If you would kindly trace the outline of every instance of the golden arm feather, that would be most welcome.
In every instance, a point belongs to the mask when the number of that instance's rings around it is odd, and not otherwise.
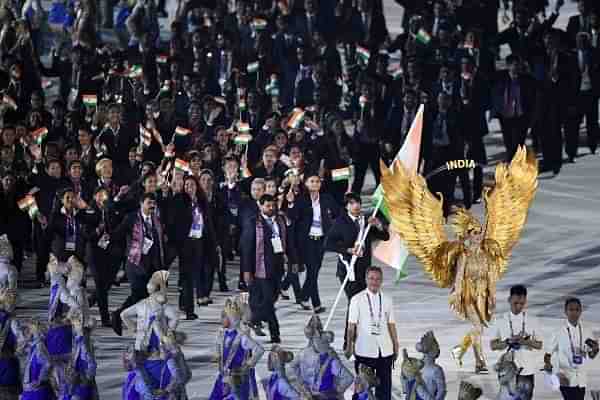
[[[443,199],[438,199],[428,190],[425,179],[421,176],[410,172],[399,161],[395,161],[390,169],[381,162],[383,195],[390,213],[392,229],[398,233],[409,250],[423,265],[424,269],[439,286],[448,287],[453,280],[454,268],[449,262],[454,262],[456,256],[455,252],[456,248],[448,243],[448,239],[443,227]]]
[[[496,167],[495,176],[495,186],[491,189],[485,189],[484,196],[487,218],[484,245],[497,262],[498,278],[506,271],[509,259],[513,248],[519,239],[527,219],[529,209],[537,189],[538,165],[533,153],[529,154],[524,146],[520,146],[509,165],[501,164]]]

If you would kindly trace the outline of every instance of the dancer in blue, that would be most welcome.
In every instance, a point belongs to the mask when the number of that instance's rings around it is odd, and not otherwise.
[[[271,371],[271,375],[263,380],[262,384],[266,394],[267,400],[299,400],[302,398],[300,393],[290,384],[286,372],[285,365],[293,360],[293,353],[286,351],[278,345],[274,345],[269,354],[267,364],[269,371]]]
[[[223,328],[219,332],[217,338],[217,359],[219,372],[208,400],[221,400],[235,398],[242,400],[258,399],[258,396],[254,368],[264,353],[264,349],[245,332],[241,329],[240,324],[242,316],[242,305],[238,299],[227,299],[222,315]]]
[[[30,326],[31,336],[28,345],[28,352],[23,372],[23,392],[19,400],[55,400],[56,398],[49,382],[50,370],[51,367],[48,353],[45,342],[44,327],[40,321],[34,320]]]
[[[11,264],[12,256],[12,247],[5,234],[0,237],[0,355],[0,399],[17,400],[21,390],[20,368],[19,361],[15,353],[18,345],[24,341],[22,330],[17,320],[13,318],[13,314],[16,304],[16,294],[18,275],[16,268]]]
[[[293,369],[301,386],[303,396],[310,398],[317,398],[323,400],[332,400],[343,399],[345,392],[353,382],[354,378],[350,370],[345,367],[334,350],[331,346],[334,340],[334,334],[330,331],[323,331],[319,318],[313,315],[304,331],[313,350],[304,349],[294,364]]]

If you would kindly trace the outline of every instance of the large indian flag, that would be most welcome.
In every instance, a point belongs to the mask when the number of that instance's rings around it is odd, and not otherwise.
[[[377,243],[373,250],[373,255],[379,260],[397,270],[397,279],[401,279],[407,276],[405,269],[406,262],[409,254],[408,250],[402,241],[398,233],[390,228],[390,240]],[[417,171],[419,164],[419,157],[422,137],[424,105],[421,105],[417,113],[402,147],[396,156],[394,160],[400,160],[405,168],[413,172]],[[389,221],[389,211],[383,199],[383,190],[380,184],[373,196],[373,202],[378,205],[381,200],[380,210]]]

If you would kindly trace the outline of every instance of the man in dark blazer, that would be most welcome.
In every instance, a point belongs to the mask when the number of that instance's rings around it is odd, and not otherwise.
[[[131,289],[131,293],[119,309],[113,312],[112,317],[113,328],[118,335],[122,335],[122,322],[120,315],[122,311],[148,296],[146,286],[153,273],[164,268],[164,256],[165,246],[162,223],[157,211],[157,196],[153,193],[146,193],[141,197],[139,209],[129,214],[113,232],[113,237],[117,240],[127,239],[126,254],[126,270]]]
[[[584,32],[591,33],[592,28],[590,22],[590,11],[591,7],[590,0],[577,0],[577,7],[579,14],[571,16],[568,21],[567,28],[567,33],[569,40],[569,48],[573,48],[576,47],[576,37],[579,32]]]
[[[366,288],[366,270],[371,264],[372,253],[371,244],[376,240],[389,240],[389,234],[377,218],[372,217],[367,220],[361,213],[362,202],[359,195],[351,192],[345,195],[345,211],[338,216],[326,236],[324,247],[326,251],[338,253],[337,276],[343,284],[353,256],[357,256],[356,262],[354,266],[354,281],[348,280],[344,288],[349,304],[352,297]],[[363,245],[359,247],[359,235],[367,229],[368,223],[372,225]],[[344,334],[344,346],[346,341],[346,334]]]
[[[279,323],[275,313],[275,303],[280,291],[280,283],[288,260],[296,260],[293,238],[288,234],[289,230],[285,218],[276,214],[276,198],[266,193],[259,199],[260,211],[257,215],[251,217],[243,230],[240,244],[242,256],[242,269],[249,292],[249,301],[253,319],[251,324],[256,325],[263,321],[268,323],[272,343],[280,343]]]
[[[298,246],[299,263],[305,265],[307,274],[305,282],[302,288],[301,299],[301,307],[306,310],[312,309],[308,304],[309,298],[312,302],[312,308],[316,314],[326,310],[321,304],[319,293],[318,282],[319,272],[323,262],[325,237],[339,214],[339,206],[329,194],[321,192],[321,180],[317,170],[305,172],[305,183],[308,193],[302,196],[294,203],[288,205],[289,215],[295,224],[296,242]]]

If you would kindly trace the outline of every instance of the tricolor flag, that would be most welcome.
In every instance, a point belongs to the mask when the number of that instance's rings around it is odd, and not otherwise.
[[[17,202],[18,208],[22,211],[27,211],[32,205],[36,204],[36,201],[33,195],[28,194],[22,199]]]
[[[142,66],[140,65],[132,65],[127,72],[127,76],[132,79],[138,79],[142,77],[143,71]]]
[[[237,124],[237,128],[238,132],[242,133],[246,133],[250,131],[250,126],[248,123],[242,122],[241,121]]]
[[[27,210],[28,214],[31,219],[34,219],[39,212],[39,207],[38,209],[37,203],[35,203]]]
[[[149,147],[151,145],[152,139],[152,133],[147,129],[144,126],[140,125],[140,135],[142,143],[145,147]]]
[[[175,161],[174,165],[175,169],[181,171],[185,173],[191,173],[191,170],[188,162],[177,158]]]
[[[340,169],[335,169],[331,171],[332,181],[336,182],[338,181],[349,180],[352,175],[352,168],[350,165],[349,167],[339,168]]]
[[[359,105],[361,109],[365,107],[368,101],[367,97],[365,95],[361,95],[359,98]]]
[[[167,63],[168,61],[168,55],[164,54],[161,54],[156,56],[156,63],[163,65]]]
[[[159,91],[161,94],[164,93],[169,92],[171,87],[171,85],[170,81],[166,80],[167,81],[164,81],[162,86],[161,87]]]
[[[17,104],[14,99],[7,95],[4,95],[2,99],[3,103],[7,105],[14,110],[15,110],[18,108]]]
[[[175,130],[175,135],[183,137],[189,135],[191,132],[191,130],[186,128],[181,127],[177,126]]]
[[[289,5],[287,0],[279,0],[277,3],[278,7],[283,15],[288,15],[289,13]]]
[[[382,241],[376,244],[373,250],[373,255],[382,262],[398,270],[397,277],[398,280],[408,276],[404,270],[409,253],[407,248],[403,243],[398,233],[390,228],[390,239],[384,242]],[[419,163],[419,159],[422,137],[424,105],[421,105],[413,121],[404,143],[394,160],[399,160],[408,170],[416,173]],[[382,186],[379,185],[373,196],[372,200],[374,204],[379,204],[383,196]],[[389,211],[383,199],[380,210],[389,221]]]
[[[264,30],[267,26],[267,22],[265,19],[259,18],[254,18],[252,25],[253,26],[255,30],[260,31]]]
[[[41,145],[43,141],[46,137],[48,133],[48,129],[46,127],[42,127],[32,132],[31,135],[33,140],[35,144]]]
[[[234,139],[234,144],[239,145],[248,145],[251,140],[253,139],[252,135],[251,135],[247,133],[239,133]]]
[[[427,31],[422,28],[420,28],[415,37],[417,41],[418,41],[424,45],[428,45],[431,40],[431,36],[430,35]]]
[[[238,102],[239,110],[241,111],[245,111],[246,109],[246,102],[244,98],[240,98]]]
[[[249,63],[247,66],[247,72],[250,73],[255,73],[259,68],[259,61],[254,61],[256,62]]]
[[[96,95],[89,94],[87,95],[83,94],[82,97],[83,104],[87,107],[96,107],[98,102],[97,97]]]
[[[402,68],[398,68],[393,71],[392,71],[391,75],[393,80],[397,80],[402,78],[403,74],[403,70]]]
[[[246,167],[242,166],[240,168],[242,177],[244,178],[248,178],[252,177],[252,174],[247,166]]]
[[[305,111],[300,108],[295,108],[292,115],[289,120],[287,124],[289,128],[296,129],[299,127],[303,120],[305,115]]]
[[[366,48],[359,46],[357,46],[356,51],[356,52],[359,57],[364,63],[364,64],[368,64],[369,63],[370,55],[371,55],[369,50]]]

